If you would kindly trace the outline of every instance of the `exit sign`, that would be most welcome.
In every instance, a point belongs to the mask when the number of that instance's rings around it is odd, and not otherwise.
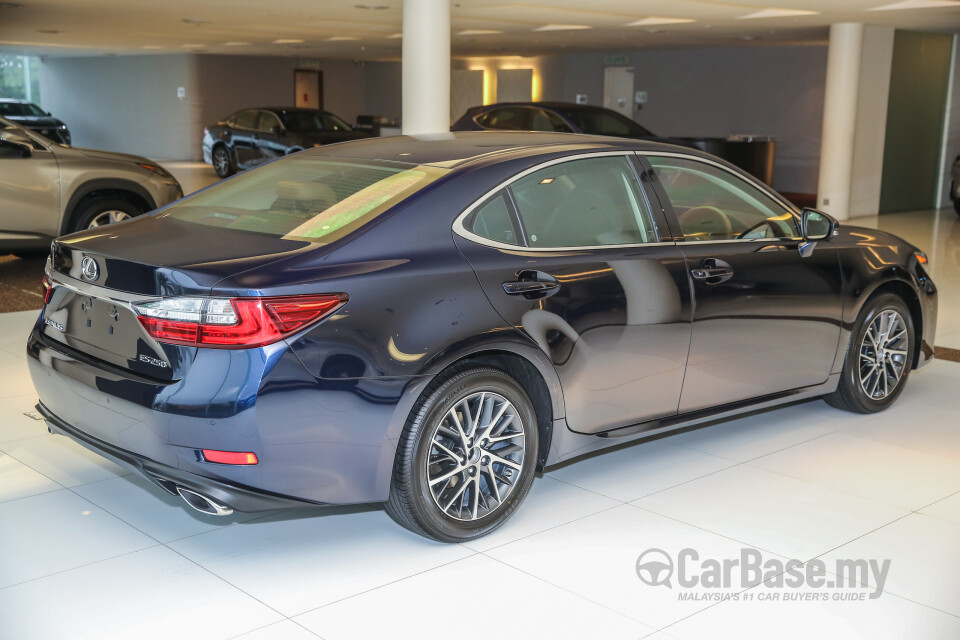
[[[629,56],[622,54],[606,54],[604,57],[604,63],[608,65],[622,65],[629,64]]]

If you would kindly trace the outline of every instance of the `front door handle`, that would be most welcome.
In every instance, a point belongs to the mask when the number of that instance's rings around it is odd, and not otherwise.
[[[554,277],[544,272],[529,270],[525,270],[517,273],[517,280],[502,283],[505,293],[509,295],[521,295],[528,299],[539,299],[551,296],[559,290],[560,284]]]
[[[691,274],[694,279],[705,281],[705,284],[712,285],[719,284],[728,280],[733,277],[734,271],[731,265],[721,260],[709,258],[703,261],[702,266],[691,270]]]

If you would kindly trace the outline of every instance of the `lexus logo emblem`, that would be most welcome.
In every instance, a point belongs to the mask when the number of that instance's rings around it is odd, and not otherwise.
[[[82,277],[88,280],[93,281],[97,280],[99,276],[99,268],[95,260],[88,256],[89,257],[84,257],[81,263],[81,273]]]

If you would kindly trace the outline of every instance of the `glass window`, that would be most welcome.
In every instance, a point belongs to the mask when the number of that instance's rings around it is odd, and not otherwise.
[[[511,245],[519,245],[520,243],[513,216],[505,197],[502,192],[480,207],[471,216],[464,227],[481,237]]]
[[[265,133],[273,133],[273,127],[281,127],[280,119],[274,114],[272,112],[262,111],[259,119],[258,130]]]
[[[232,119],[230,126],[240,129],[251,130],[256,130],[259,116],[259,112],[252,110],[248,110],[236,114]]]
[[[515,199],[531,247],[571,247],[644,243],[657,241],[649,206],[640,188],[628,159],[624,155],[573,160],[543,168],[513,183],[510,187]]]
[[[333,114],[329,113],[314,111],[292,111],[284,114],[283,119],[286,126],[290,131],[301,133],[320,131],[352,131],[351,127],[341,119]]]
[[[529,110],[521,107],[506,107],[493,110],[481,115],[476,118],[477,123],[486,128],[505,130],[528,130],[528,126],[526,122],[526,117]]]
[[[298,156],[275,162],[216,185],[182,200],[166,210],[162,216],[192,223],[263,234],[286,239],[330,243],[359,228],[447,172],[440,168],[392,162],[335,160],[322,156]]]
[[[41,108],[36,105],[31,103],[11,102],[0,102],[0,116],[25,117],[42,117],[48,115]]]
[[[649,156],[649,160],[667,193],[685,238],[694,241],[740,239],[775,238],[791,238],[799,236],[795,217],[781,204],[758,188],[728,171],[706,163],[681,158]]]
[[[614,111],[593,107],[572,107],[561,111],[563,115],[575,124],[583,133],[596,135],[619,136],[654,136],[651,132],[632,120]]]

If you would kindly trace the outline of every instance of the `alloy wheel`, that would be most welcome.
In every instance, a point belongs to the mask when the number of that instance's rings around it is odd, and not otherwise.
[[[119,210],[107,210],[96,215],[89,223],[88,228],[94,228],[127,220],[132,218],[133,216],[126,212]]]
[[[471,394],[459,400],[437,424],[432,434],[426,464],[426,473],[430,491],[435,503],[445,515],[460,521],[475,521],[491,513],[504,504],[519,482],[525,454],[524,431],[520,416],[513,404],[503,396],[492,392],[485,391]]]
[[[229,171],[229,160],[226,152],[222,149],[217,148],[213,154],[213,161],[214,167],[218,175],[226,175]]]
[[[859,379],[862,390],[872,400],[882,400],[891,394],[897,387],[909,363],[907,361],[909,346],[908,342],[909,332],[902,316],[897,311],[888,309],[881,312],[872,320],[865,333],[860,346],[859,361]]]

